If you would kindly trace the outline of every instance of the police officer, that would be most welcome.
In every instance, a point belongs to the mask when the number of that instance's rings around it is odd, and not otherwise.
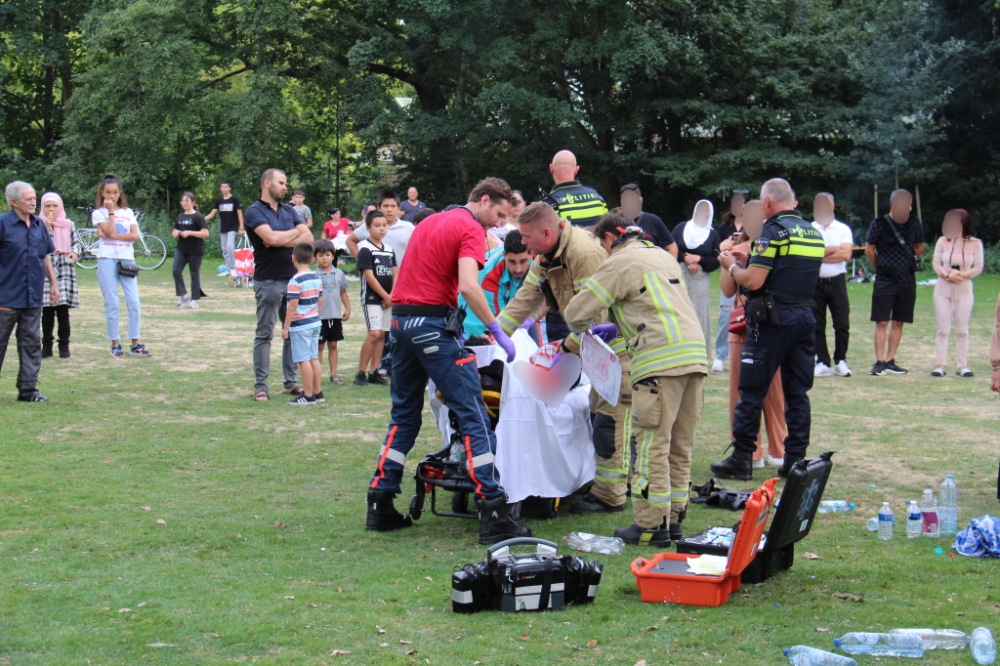
[[[392,334],[395,346],[392,361],[391,422],[368,490],[367,531],[388,531],[412,526],[411,516],[400,514],[393,506],[393,497],[398,494],[406,458],[421,428],[424,393],[430,378],[441,391],[447,405],[457,417],[467,453],[469,477],[474,484],[480,516],[480,543],[489,544],[509,538],[531,536],[531,529],[515,522],[509,515],[506,496],[494,465],[496,441],[482,397],[482,388],[474,357],[459,341],[462,319],[455,316],[459,292],[512,361],[515,353],[513,344],[494,319],[478,280],[478,270],[482,267],[486,250],[485,229],[504,223],[511,208],[512,191],[504,180],[488,177],[475,186],[466,205],[430,216],[414,230],[407,251],[409,258],[403,265],[393,292]]]
[[[549,168],[554,181],[554,187],[544,199],[556,211],[559,216],[575,226],[586,227],[593,226],[602,215],[608,212],[605,200],[595,189],[581,184],[577,177],[579,170],[575,156],[570,150],[562,150],[555,155]]]
[[[638,446],[632,487],[635,522],[630,526],[617,529],[614,534],[628,543],[665,547],[682,538],[681,528],[688,502],[691,459],[696,426],[702,412],[704,376],[708,374],[708,361],[704,334],[682,280],[681,268],[674,258],[643,237],[643,229],[628,225],[630,220],[621,214],[611,213],[602,217],[592,230],[609,256],[564,310],[570,330],[585,331],[592,319],[607,308],[626,342],[631,359],[632,415]]]
[[[721,265],[747,295],[747,342],[740,359],[739,399],[734,410],[732,456],[711,465],[712,472],[721,478],[752,479],[752,456],[759,431],[762,405],[776,371],[780,368],[786,406],[787,434],[784,461],[778,475],[786,476],[792,465],[805,457],[810,431],[810,403],[807,393],[813,384],[815,347],[815,318],[811,305],[813,292],[825,252],[825,243],[821,234],[802,218],[795,208],[797,204],[795,193],[787,181],[775,178],[766,182],[761,190],[762,208],[767,218],[760,237],[752,247],[747,268],[742,268],[747,257],[739,253],[724,252],[720,257]]]
[[[505,333],[511,334],[526,322],[539,306],[547,304],[551,312],[561,312],[606,258],[606,253],[589,233],[580,228],[565,224],[545,202],[537,202],[528,206],[517,218],[523,242],[537,258],[527,275],[523,286],[496,318]],[[594,424],[594,440],[596,463],[595,481],[589,493],[569,509],[574,513],[607,513],[624,511],[629,473],[628,456],[631,440],[631,386],[628,373],[630,363],[622,338],[612,338],[608,344],[618,353],[622,365],[623,375],[618,405],[612,406],[592,390],[590,398],[591,411],[596,413]],[[563,349],[573,353],[579,353],[580,337],[571,332],[563,341]],[[605,318],[603,313],[594,318],[599,323]]]

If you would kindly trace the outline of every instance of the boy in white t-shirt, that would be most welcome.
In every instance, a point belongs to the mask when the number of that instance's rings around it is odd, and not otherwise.
[[[330,383],[340,386],[344,383],[337,373],[338,363],[338,343],[344,339],[342,324],[350,318],[351,309],[347,291],[348,285],[345,273],[334,264],[336,253],[333,243],[328,240],[319,240],[314,243],[314,253],[317,266],[316,274],[320,277],[323,287],[323,299],[320,311],[321,327],[318,353],[320,365],[322,365],[323,348],[325,344],[329,352]]]

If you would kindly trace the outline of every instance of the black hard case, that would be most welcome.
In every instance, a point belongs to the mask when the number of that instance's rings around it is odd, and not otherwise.
[[[742,573],[741,582],[751,584],[761,582],[792,566],[794,557],[794,544],[808,535],[832,469],[832,457],[835,451],[827,451],[815,459],[800,461],[793,466],[781,492],[779,505],[774,513],[771,525],[762,547],[752,562]],[[707,529],[677,542],[677,553],[728,556],[728,547],[705,543]]]

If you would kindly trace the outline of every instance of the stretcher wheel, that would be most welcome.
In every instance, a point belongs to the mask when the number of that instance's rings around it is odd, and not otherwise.
[[[413,520],[419,520],[422,514],[422,496],[418,493],[413,496],[410,503],[409,514]]]
[[[453,492],[451,499],[451,509],[453,513],[468,513],[468,494],[463,492]]]
[[[558,498],[546,498],[543,501],[542,511],[543,509],[543,515],[546,520],[550,520],[557,517],[561,500]]]

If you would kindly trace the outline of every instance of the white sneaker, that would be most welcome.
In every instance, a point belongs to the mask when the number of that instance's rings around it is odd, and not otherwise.
[[[192,309],[197,309],[200,307],[198,301],[193,300],[188,303],[188,307]]]
[[[837,376],[846,377],[852,376],[852,372],[845,360],[842,360],[834,366],[833,371]]]
[[[724,362],[720,359],[716,358],[712,366],[711,371],[716,373],[720,373],[724,371]]]
[[[784,458],[776,458],[769,455],[767,461],[767,465],[774,467],[779,467],[783,466],[784,462]]]
[[[763,469],[765,466],[765,461],[762,459],[758,460],[753,460],[752,463],[752,468],[755,469]]]
[[[814,373],[814,377],[826,377],[833,376],[834,372],[827,365],[823,363],[819,363],[815,366]]]
[[[181,308],[185,306],[190,300],[190,294],[185,294],[184,296],[180,297],[177,303],[176,307]]]

